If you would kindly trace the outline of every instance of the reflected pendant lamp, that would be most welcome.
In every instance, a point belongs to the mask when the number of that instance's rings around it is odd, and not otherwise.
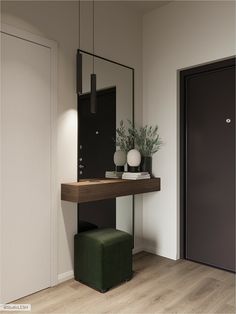
[[[91,82],[90,80],[91,85],[91,89],[90,104],[90,110],[92,114],[96,114],[97,112],[97,105],[96,88],[96,74],[94,72],[94,31],[95,33],[94,22],[95,19],[94,14],[94,0],[93,1],[93,73],[91,75]]]

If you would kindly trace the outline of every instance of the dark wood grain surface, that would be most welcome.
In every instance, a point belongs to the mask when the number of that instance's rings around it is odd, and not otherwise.
[[[79,182],[69,183],[65,183],[61,185],[61,200],[79,203],[94,201],[98,200],[109,199],[121,196],[133,195],[138,194],[150,192],[160,191],[160,178],[150,178],[152,179],[140,180],[134,180],[112,179],[98,179],[82,180]]]

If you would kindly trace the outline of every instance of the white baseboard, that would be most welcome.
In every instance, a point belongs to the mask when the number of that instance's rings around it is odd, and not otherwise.
[[[136,247],[138,248],[134,248],[132,251],[132,253],[133,255],[138,253],[144,251],[144,249],[140,247]]]
[[[68,280],[71,279],[75,278],[74,277],[74,273],[72,269],[71,271],[66,272],[58,275],[58,284]]]
[[[178,260],[179,258],[175,256],[167,254],[163,252],[158,251],[156,248],[149,246],[150,247],[145,246],[147,247],[143,248],[143,252],[144,250],[145,252],[160,256],[170,259],[174,260]]]
[[[163,256],[160,254],[161,253],[157,251],[156,248],[148,246],[150,247],[147,247],[147,245],[144,249],[145,252],[150,253],[156,255],[158,255]]]

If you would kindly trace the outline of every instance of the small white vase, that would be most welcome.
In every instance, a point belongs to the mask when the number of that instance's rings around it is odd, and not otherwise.
[[[113,161],[114,159],[114,163],[116,166],[116,171],[124,171],[124,165],[125,165],[127,161],[127,157],[126,152],[121,150],[117,150],[114,154]]]
[[[141,155],[139,151],[135,149],[133,149],[129,151],[127,155],[127,162],[129,166],[134,168],[138,168],[141,162]]]

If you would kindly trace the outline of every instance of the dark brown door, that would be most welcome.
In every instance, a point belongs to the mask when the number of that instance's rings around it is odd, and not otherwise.
[[[78,113],[79,119],[79,128],[78,132],[79,140],[79,167],[78,178],[81,179],[104,178],[106,170],[114,170],[113,156],[116,149],[115,140],[116,134],[116,87],[97,91],[97,113],[93,115],[90,111],[90,94],[81,95],[79,99]],[[88,222],[92,223],[100,227],[116,227],[116,199],[111,199],[109,200],[105,200],[80,204],[79,207],[79,219]]]
[[[185,233],[185,258],[235,272],[235,63],[233,59],[185,71],[182,74],[182,83],[184,87],[185,117],[185,145]]]

